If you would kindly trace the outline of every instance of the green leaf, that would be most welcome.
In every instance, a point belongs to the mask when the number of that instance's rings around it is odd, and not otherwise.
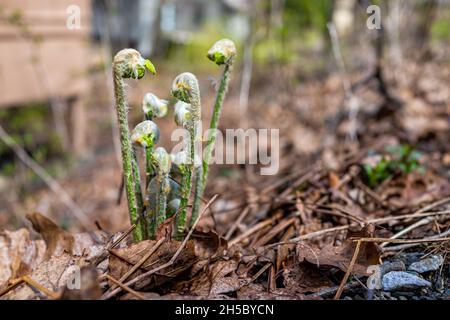
[[[220,65],[225,63],[225,56],[219,52],[215,52],[214,56],[214,60],[216,64]]]
[[[137,79],[140,79],[144,77],[145,73],[145,68],[141,66],[138,66],[137,69]]]

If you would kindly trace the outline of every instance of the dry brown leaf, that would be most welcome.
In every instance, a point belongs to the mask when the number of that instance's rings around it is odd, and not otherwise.
[[[47,289],[54,292],[59,292],[65,287],[72,278],[75,271],[89,264],[90,261],[100,255],[104,248],[107,237],[105,233],[100,231],[88,233],[70,234],[62,230],[51,220],[38,213],[28,215],[35,229],[43,236],[44,240],[29,241],[29,235],[27,230],[22,229],[14,233],[3,232],[6,234],[21,234],[19,244],[19,251],[16,245],[9,248],[8,255],[4,261],[14,261],[10,263],[10,274],[7,280],[14,280],[23,275],[27,275],[36,282]],[[24,283],[2,296],[1,299],[26,299],[49,298],[42,293],[33,289],[27,284]],[[14,264],[18,266],[23,265],[29,266],[26,273],[23,272],[17,273],[18,267],[11,267]],[[0,252],[4,253],[7,251],[2,249],[0,236]],[[16,263],[18,255],[21,257],[20,263]],[[9,243],[14,243],[10,238]],[[31,256],[37,257],[31,260]],[[16,273],[12,272],[16,269]]]
[[[74,240],[73,236],[68,232],[63,230],[55,223],[51,220],[39,213],[35,212],[36,213],[27,214],[26,217],[32,224],[33,228],[36,232],[40,233],[44,240],[46,244],[47,248],[46,255],[46,259],[50,258],[53,255],[60,255],[64,252],[72,253],[72,251]]]
[[[55,292],[66,285],[72,274],[71,272],[65,272],[72,266],[76,266],[76,261],[68,253],[64,253],[58,256],[54,256],[40,264],[30,275],[32,279],[49,290]],[[24,283],[2,296],[1,299],[23,300],[44,299],[51,298],[42,293],[34,290]]]
[[[340,180],[337,174],[336,173],[331,171],[330,173],[329,171],[329,179],[330,187],[333,188],[337,188],[340,184]]]
[[[214,255],[219,254],[227,248],[228,244],[226,239],[213,230],[206,232],[201,232],[197,231],[193,234],[193,238],[195,245],[195,252],[197,257],[201,259],[208,259]]]
[[[173,216],[167,219],[159,226],[158,227],[156,234],[156,240],[165,239],[169,241],[171,240],[172,231],[173,227],[172,228],[174,219],[175,221],[176,215],[173,215]]]
[[[129,247],[111,250],[109,265],[109,272],[112,277],[119,279],[144,257],[144,256],[154,245],[158,241],[150,240],[143,241],[129,246]],[[194,241],[188,241],[185,248],[181,252],[181,253],[172,266],[170,266],[136,284],[134,287],[139,290],[145,287],[148,289],[162,284],[182,274],[186,271],[191,268],[196,259],[194,245]],[[162,242],[162,244],[156,251],[144,264],[129,277],[129,280],[143,273],[143,271],[148,271],[154,269],[163,264],[169,261],[182,243],[178,241]]]
[[[216,298],[220,297],[224,294],[228,294],[237,291],[249,282],[249,279],[240,277],[235,272],[239,264],[234,260],[220,260],[208,266],[207,271],[199,275],[192,284],[190,291],[191,294],[207,298]]]
[[[330,287],[335,284],[324,275],[313,265],[307,262],[302,262],[302,263],[295,265],[291,262],[287,267],[283,269],[283,283],[285,287],[294,292],[301,293],[312,293],[319,292],[321,289]]]
[[[31,241],[29,231],[25,229],[20,229],[16,231],[3,231],[0,235],[0,287],[4,286],[11,279],[15,279],[28,273],[43,261],[46,249],[45,241],[39,240]]]
[[[334,246],[331,244],[317,251],[311,248],[307,248],[303,245],[298,245],[297,250],[299,261],[305,260],[310,263],[319,266],[323,265],[336,267],[346,272],[356,248],[356,242],[352,241],[351,238],[369,237],[373,237],[374,229],[374,225],[368,225],[359,231],[349,231],[347,235],[347,240],[340,246]],[[367,267],[371,265],[377,265],[379,262],[380,252],[381,252],[377,244],[370,242],[363,242],[361,245],[359,254],[353,269],[352,273],[357,275],[366,276],[370,275],[367,271]]]
[[[62,229],[50,219],[39,213],[27,214],[27,218],[32,224],[34,229],[41,234],[46,244],[47,249],[46,256],[47,259],[53,256],[58,256],[65,252],[78,256],[83,256],[88,259],[99,254],[107,240],[107,236],[105,232],[99,231],[72,234]]]

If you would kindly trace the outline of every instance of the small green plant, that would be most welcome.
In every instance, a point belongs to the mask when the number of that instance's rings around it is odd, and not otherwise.
[[[147,68],[151,73],[155,74],[156,72],[154,67],[150,60],[143,59],[139,52],[133,49],[123,49],[114,56],[113,67],[114,90],[116,103],[116,109],[119,126],[123,167],[124,181],[128,207],[131,221],[133,223],[137,221],[138,216],[142,214],[142,194],[139,194],[140,188],[139,170],[135,161],[136,157],[131,144],[128,120],[128,108],[125,96],[125,91],[124,78],[141,79],[145,74]],[[142,221],[135,229],[133,233],[135,241],[141,241],[144,237],[145,227]]]
[[[423,169],[420,164],[419,160],[422,155],[419,151],[415,150],[412,146],[408,145],[400,145],[398,146],[390,146],[386,148],[387,152],[389,153],[392,158],[391,163],[391,170],[400,172],[406,174],[410,173],[417,170],[422,171]]]
[[[420,164],[419,160],[421,156],[421,153],[415,150],[412,146],[406,145],[401,145],[397,146],[392,146],[386,147],[387,155],[382,157],[374,166],[367,164],[363,164],[364,173],[369,186],[374,187],[376,186],[395,174],[408,174],[414,171],[423,171],[423,168]]]
[[[382,182],[391,176],[391,173],[389,169],[389,160],[387,160],[383,158],[374,166],[372,166],[368,164],[363,164],[364,171],[368,182],[369,186],[374,187]]]
[[[151,93],[144,94],[142,105],[142,109],[144,113],[144,120],[151,120],[155,118],[161,118],[167,115],[168,107],[168,101],[159,98],[155,95]],[[153,173],[151,166],[151,156],[153,148],[153,143],[148,143],[145,148],[146,168],[146,186],[148,186],[149,182],[152,177]],[[157,132],[157,139],[159,139],[159,129]]]
[[[193,224],[198,215],[202,195],[206,186],[207,176],[208,178],[209,165],[213,150],[215,146],[218,125],[224,100],[228,89],[232,68],[237,52],[234,42],[228,39],[222,39],[214,44],[208,52],[207,57],[218,65],[225,65],[219,88],[217,92],[213,113],[208,132],[204,157],[202,163],[202,167],[196,171],[196,175],[197,185],[195,194],[194,203],[190,224]]]
[[[193,177],[195,170],[195,160],[198,156],[199,144],[201,141],[200,136],[201,106],[200,91],[197,78],[191,73],[182,73],[175,78],[172,87],[172,93],[175,98],[185,103],[185,105],[179,105],[176,117],[180,117],[176,122],[181,123],[189,135],[188,139],[189,143],[183,147],[188,151],[184,156],[184,164],[182,169],[181,192],[181,210],[176,219],[176,233],[179,235],[184,232],[186,225],[186,213],[193,182]]]

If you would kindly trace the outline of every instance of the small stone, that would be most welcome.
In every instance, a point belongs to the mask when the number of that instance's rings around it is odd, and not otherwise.
[[[404,253],[402,254],[401,254],[397,257],[400,259],[404,262],[406,266],[408,266],[413,263],[419,261],[422,255],[421,253]]]
[[[423,273],[438,270],[442,265],[444,261],[443,257],[440,255],[431,255],[429,257],[419,261],[413,263],[409,266],[408,270],[413,271],[420,273]]]
[[[398,299],[401,300],[405,301],[408,299],[404,296],[399,296]]]
[[[406,272],[397,271],[393,271],[384,275],[382,279],[382,286],[383,290],[388,291],[396,291],[400,290],[411,291],[419,289],[425,287],[431,287],[431,283],[413,274]]]
[[[386,262],[382,264],[381,269],[381,274],[383,275],[392,271],[406,271],[406,267],[403,261],[399,260],[395,260],[397,261],[390,262]]]

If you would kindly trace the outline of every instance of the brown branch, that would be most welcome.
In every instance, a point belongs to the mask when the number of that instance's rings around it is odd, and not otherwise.
[[[345,285],[346,284],[355,264],[360,250],[360,248],[362,241],[358,240],[354,253],[350,262],[350,264],[346,272],[344,277],[341,282],[339,288],[334,297],[334,301],[340,299],[340,297],[344,289]]]

